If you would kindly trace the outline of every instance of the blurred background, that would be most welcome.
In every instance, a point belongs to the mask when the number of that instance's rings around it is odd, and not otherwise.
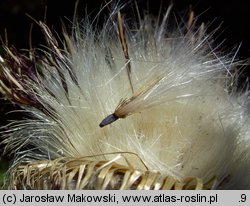
[[[234,47],[242,43],[238,56],[242,59],[246,59],[250,57],[250,16],[248,0],[239,0],[235,1],[225,0],[171,0],[174,4],[174,12],[177,16],[184,18],[179,20],[187,21],[190,7],[198,18],[198,24],[204,22],[209,25],[209,32],[215,29],[221,24],[220,34],[216,40],[220,42],[225,40],[224,44],[224,48],[229,49]],[[13,45],[19,49],[29,48],[29,34],[31,26],[34,21],[25,14],[28,14],[36,20],[45,20],[49,27],[52,28],[60,34],[61,28],[61,20],[70,27],[70,20],[72,20],[76,0],[0,0],[0,36],[4,39],[7,32],[8,44]],[[92,20],[105,4],[104,0],[79,0],[79,4],[77,12],[79,18],[84,17],[87,12]],[[148,10],[152,15],[157,16],[161,7],[162,13],[166,10],[171,1],[163,0],[137,0],[138,7],[141,13]],[[5,100],[0,95],[0,126],[7,123],[9,119],[20,119],[21,117],[14,114],[8,114],[8,112],[19,108]],[[2,155],[4,145],[0,145],[0,186],[3,179],[3,174],[8,167],[8,163],[11,161],[12,157]],[[34,47],[44,43],[43,35],[41,33],[39,28],[36,24],[32,31],[32,43]],[[242,75],[242,84],[250,76],[249,67],[246,67],[245,71]],[[124,10],[126,14],[126,18],[129,18],[131,13],[136,11],[127,6]],[[101,16],[105,16],[109,10],[104,10]],[[0,43],[0,54],[4,53]],[[118,1],[124,3],[129,1]],[[100,18],[100,22],[104,20]],[[133,3],[135,0],[131,0]]]

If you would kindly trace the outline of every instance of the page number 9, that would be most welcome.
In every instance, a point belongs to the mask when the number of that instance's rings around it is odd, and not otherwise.
[[[241,198],[240,202],[246,202],[246,194],[241,194]]]

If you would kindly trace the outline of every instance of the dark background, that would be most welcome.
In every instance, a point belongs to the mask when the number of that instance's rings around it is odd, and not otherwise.
[[[250,12],[248,4],[248,0],[239,0],[235,1],[225,0],[173,0],[174,6],[174,13],[178,16],[182,16],[184,21],[187,19],[188,10],[191,6],[196,16],[199,17],[198,23],[204,22],[208,24],[212,22],[209,29],[211,31],[216,28],[222,23],[217,41],[222,41],[226,39],[224,44],[226,48],[230,49],[242,42],[242,45],[238,55],[243,59],[249,58],[250,54]],[[67,24],[72,17],[74,12],[75,0],[0,0],[0,36],[4,38],[5,30],[7,31],[8,41],[9,45],[14,45],[18,48],[29,48],[29,33],[31,24],[35,22],[31,18],[27,17],[26,13],[28,14],[37,20],[44,20],[46,16],[46,21],[50,28],[53,28],[60,33],[61,27],[61,19]],[[78,8],[78,17],[84,17],[86,11],[93,19],[100,9],[105,3],[101,0],[80,0]],[[137,2],[141,13],[147,9],[152,15],[157,16],[159,12],[160,5],[162,5],[162,12],[166,11],[170,1],[164,0],[138,0]],[[11,105],[8,101],[0,100],[0,126],[6,124],[6,120],[10,116],[6,117],[6,112],[10,111],[17,108],[15,105]],[[45,42],[38,26],[34,26],[32,33],[32,39],[33,47]],[[246,67],[245,73],[243,74],[242,81],[244,82],[247,77],[250,76],[249,67]],[[130,10],[129,5],[125,10],[128,19],[129,18],[131,10]],[[0,163],[0,171],[3,166],[3,160]],[[104,10],[102,14],[105,16],[106,11]],[[0,45],[0,54],[3,52]],[[46,6],[47,10],[46,15],[45,14]],[[119,1],[122,2],[129,2],[127,1]]]
[[[204,22],[209,26],[208,31],[212,31],[220,25],[220,28],[216,35],[216,39],[217,43],[224,42],[223,47],[227,52],[234,47],[234,48],[242,42],[238,55],[242,59],[248,59],[250,56],[250,8],[248,4],[249,0],[239,0],[235,1],[225,0],[172,0],[174,4],[174,7],[173,11],[177,17],[183,17],[178,20],[179,21],[187,22],[189,9],[191,6],[198,20],[197,24]],[[66,25],[70,26],[70,20],[72,19],[76,0],[0,0],[0,36],[3,37],[6,29],[9,45],[14,45],[18,48],[29,48],[29,35],[31,24],[35,22],[25,14],[28,14],[37,20],[46,20],[47,25],[52,28],[60,34],[61,28],[61,19]],[[162,14],[164,14],[171,0],[129,0],[131,1],[119,0],[120,3],[127,3],[136,1],[142,14],[147,9],[153,16],[158,16],[160,8],[162,4]],[[105,4],[105,0],[79,0],[79,4],[77,12],[79,18],[84,17],[86,12],[90,15],[90,18],[94,18],[99,11]],[[34,25],[32,32],[32,43],[34,47],[40,44],[44,44],[44,39],[38,26]],[[122,11],[126,13],[126,18],[132,17],[135,12],[129,5]],[[246,67],[242,80],[244,82],[246,78],[250,76],[250,69]],[[100,23],[108,10],[108,9],[104,9],[101,14]],[[113,0],[113,2],[117,2],[117,0]],[[1,53],[1,46],[0,48],[0,55]],[[47,6],[47,12],[45,12]]]
[[[239,42],[243,43],[239,54],[248,58],[250,50],[250,8],[248,5],[248,0],[239,0],[235,1],[225,0],[173,0],[174,6],[174,11],[178,16],[186,13],[191,5],[197,17],[199,15],[199,20],[206,23],[214,21],[211,28],[216,28],[221,22],[222,39],[227,38],[227,45],[232,46]],[[22,48],[28,47],[28,42],[30,26],[33,21],[25,15],[27,13],[37,20],[44,20],[45,8],[47,6],[46,22],[57,29],[60,27],[60,18],[65,20],[65,18],[72,19],[76,0],[0,0],[0,34],[3,35],[5,27],[7,29],[9,42],[17,47]],[[84,17],[86,8],[93,18],[104,4],[105,4],[103,0],[79,0],[78,15]],[[159,8],[162,2],[163,12],[165,11],[170,1],[166,0],[137,0],[140,10],[149,10],[154,15],[158,15]],[[38,35],[39,31],[38,27],[35,27],[32,36],[33,42],[41,42],[42,37]],[[126,10],[129,14],[129,6]],[[122,2],[129,2],[127,1],[119,1]]]

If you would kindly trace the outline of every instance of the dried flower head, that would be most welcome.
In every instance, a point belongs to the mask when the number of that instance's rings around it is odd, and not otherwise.
[[[249,166],[249,115],[246,107],[249,102],[248,91],[237,93],[237,70],[244,62],[235,60],[238,50],[226,53],[221,52],[212,42],[212,34],[207,34],[203,24],[197,29],[194,24],[194,17],[192,11],[188,23],[182,28],[169,30],[167,23],[172,8],[171,4],[160,24],[147,16],[140,18],[139,24],[127,24],[126,19],[122,17],[122,9],[118,7],[110,12],[110,16],[101,29],[94,29],[87,19],[83,25],[75,23],[71,34],[64,32],[64,48],[60,48],[57,39],[45,23],[38,23],[47,41],[47,48],[39,56],[34,49],[27,55],[21,54],[13,48],[5,47],[6,56],[1,59],[0,90],[5,97],[20,105],[24,112],[30,113],[30,118],[13,122],[7,125],[2,133],[6,151],[15,153],[16,159],[9,173],[9,187],[16,189],[24,188],[39,189],[90,189],[174,189],[229,188],[238,189],[250,188]]]

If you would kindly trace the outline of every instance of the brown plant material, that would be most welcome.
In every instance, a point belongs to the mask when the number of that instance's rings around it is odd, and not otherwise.
[[[145,171],[136,170],[110,161],[96,161],[85,158],[58,158],[60,159],[33,162],[25,165],[20,165],[14,168],[11,172],[11,183],[8,189],[57,189],[70,190],[74,189],[79,190],[84,189],[107,190],[124,190],[128,189],[145,190],[192,190],[211,189],[216,182],[215,178],[205,184],[201,179],[194,177],[188,177],[181,181],[173,178],[169,176],[167,177],[162,176],[159,172]]]

